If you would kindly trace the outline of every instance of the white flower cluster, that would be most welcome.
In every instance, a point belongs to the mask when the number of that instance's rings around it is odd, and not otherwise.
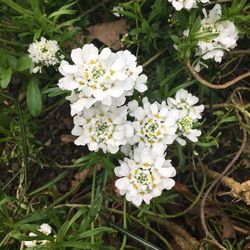
[[[145,84],[147,80],[146,75],[142,74],[142,66],[137,66],[136,57],[127,50],[114,53],[108,48],[105,48],[99,53],[97,48],[92,44],[85,44],[82,49],[72,49],[71,57],[74,64],[70,65],[67,61],[62,61],[58,70],[65,76],[59,80],[58,85],[61,89],[71,91],[71,95],[67,98],[71,103],[71,115],[74,116],[74,127],[71,133],[79,137],[75,140],[75,145],[87,145],[90,151],[97,151],[101,148],[104,152],[117,153],[121,145],[126,145],[130,137],[132,137],[134,132],[131,122],[127,121],[128,110],[127,106],[122,106],[126,100],[126,96],[131,96],[136,88],[139,92],[143,92],[148,88]]]
[[[165,160],[164,154],[160,151],[154,151],[148,148],[139,148],[134,149],[134,151],[130,153],[130,158],[126,158],[122,161],[120,161],[120,166],[115,168],[115,172],[116,176],[121,177],[115,182],[115,186],[118,188],[121,195],[126,195],[126,199],[131,202],[137,206],[141,206],[142,200],[149,204],[151,199],[155,197],[160,196],[163,190],[165,189],[169,190],[174,186],[175,182],[171,177],[175,176],[176,172],[174,167],[171,164],[171,160]]]
[[[125,103],[125,97],[133,94],[134,88],[140,92],[144,92],[147,88],[145,84],[147,80],[146,75],[142,74],[142,66],[137,66],[136,57],[127,50],[114,53],[108,48],[104,48],[99,55],[99,53],[97,48],[92,44],[85,44],[81,50],[81,48],[73,49],[71,53],[71,57],[74,64],[70,65],[67,61],[63,60],[60,65],[59,70],[64,77],[60,79],[58,84],[61,89],[72,91],[71,97],[69,99],[71,102],[71,111],[73,115],[91,107],[94,103],[99,102],[104,105],[109,106],[119,106]]]
[[[33,240],[31,241],[24,241],[24,245],[29,248],[30,247],[34,247],[39,245],[43,245],[47,243],[49,241],[45,240]],[[39,231],[46,235],[50,235],[52,233],[52,229],[50,225],[46,223],[44,223],[39,227],[38,231]],[[34,233],[30,232],[29,235],[30,236],[38,236]]]
[[[84,110],[82,113],[77,114],[74,118],[74,123],[75,125],[72,131],[72,135],[79,136],[75,141],[75,145],[85,145],[87,144],[90,151],[97,151],[101,148],[105,153],[109,152],[113,154],[118,152],[120,145],[127,145],[127,141],[133,134],[133,128],[131,122],[127,121],[127,107],[125,106],[120,107],[110,106],[106,106],[98,104],[95,104],[92,108]]]
[[[183,89],[180,89],[176,94],[175,99],[171,98],[168,98],[167,102],[171,110],[178,110],[179,114],[179,116],[177,122],[178,129],[177,130],[177,135],[176,139],[178,143],[184,146],[187,142],[182,138],[185,137],[189,139],[189,140],[193,142],[197,142],[198,141],[197,137],[201,136],[201,131],[193,128],[193,124],[203,117],[200,116],[204,109],[204,105],[195,106],[195,104],[197,104],[199,100],[198,98],[187,91]]]
[[[134,118],[133,125],[135,132],[133,138],[129,142],[133,145],[137,143],[143,147],[153,148],[155,150],[164,148],[165,149],[167,145],[172,144],[176,138],[177,125],[177,121],[179,117],[179,113],[178,110],[170,110],[164,101],[160,104],[157,102],[150,104],[146,96],[142,101],[143,107],[139,107],[138,102],[136,101],[132,101],[127,104],[130,109],[130,116]]]
[[[41,72],[43,66],[49,67],[49,66],[57,64],[59,62],[58,58],[62,59],[63,57],[59,52],[60,49],[56,40],[48,40],[43,37],[42,37],[40,41],[35,41],[34,43],[30,44],[28,51],[29,52],[29,56],[32,60],[35,65],[38,65],[33,69],[33,73]]]
[[[163,189],[171,189],[175,183],[171,177],[175,176],[176,172],[172,166],[170,160],[165,160],[164,153],[168,145],[172,144],[175,140],[182,145],[187,144],[184,138],[188,138],[190,141],[197,142],[197,137],[201,136],[201,131],[193,128],[194,123],[201,119],[201,114],[204,109],[204,105],[196,106],[199,99],[181,88],[176,94],[175,98],[167,98],[167,105],[164,101],[160,104],[157,102],[151,104],[147,98],[143,98],[141,108],[136,100],[127,103],[130,111],[129,116],[133,118],[132,125],[134,129],[133,136],[128,138],[128,142],[126,146],[121,149],[124,153],[130,157],[120,161],[120,166],[115,168],[115,173],[119,178],[115,184],[121,195],[126,194],[126,199],[138,206],[144,201],[148,204],[152,198],[161,195]],[[133,145],[133,150],[130,149]]]
[[[178,11],[183,10],[181,9],[185,9],[189,10],[193,8],[196,8],[197,7],[197,3],[207,3],[210,1],[208,0],[167,0],[172,3],[173,7]]]
[[[221,6],[218,4],[216,4],[213,9],[210,10],[208,15],[205,9],[203,9],[203,13],[205,17],[201,21],[201,28],[200,33],[205,34],[206,38],[199,41],[198,44],[198,48],[196,54],[205,60],[213,59],[217,62],[221,62],[225,52],[236,47],[238,38],[238,32],[233,22],[228,20],[224,20],[220,21],[221,15],[222,15]],[[189,31],[188,30],[184,31],[184,36],[188,36]]]
[[[126,50],[115,53],[106,47],[99,53],[98,49],[92,44],[87,44],[80,48],[72,50],[71,57],[74,64],[70,64],[66,61],[62,61],[59,70],[64,77],[59,80],[58,85],[61,89],[70,91],[71,95],[67,98],[71,103],[71,113],[74,123],[72,134],[76,136],[75,145],[87,145],[90,151],[96,151],[100,149],[104,152],[115,154],[120,150],[127,156],[114,171],[119,178],[115,184],[121,195],[126,194],[126,199],[138,206],[144,201],[148,204],[152,198],[160,195],[164,189],[171,189],[175,183],[172,178],[176,173],[169,160],[165,160],[165,149],[176,140],[184,146],[185,142],[184,137],[196,142],[201,132],[193,127],[193,123],[200,119],[204,106],[195,106],[199,99],[193,96],[183,89],[177,92],[175,99],[171,98],[161,104],[157,102],[151,104],[146,97],[142,99],[142,105],[134,100],[125,105],[126,97],[133,95],[134,90],[141,92],[147,90],[146,82],[148,78],[142,72],[142,66],[137,66],[136,57]]]

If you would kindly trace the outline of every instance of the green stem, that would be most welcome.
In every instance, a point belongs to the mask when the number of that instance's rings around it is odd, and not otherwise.
[[[127,229],[127,207],[126,198],[124,197],[123,212],[123,225],[124,229]],[[124,235],[122,244],[120,248],[120,250],[121,250],[125,249],[127,241],[127,237],[128,236]]]
[[[12,100],[16,108],[19,120],[20,127],[21,133],[22,146],[23,160],[23,166],[24,184],[24,192],[25,194],[27,189],[27,185],[28,179],[27,181],[28,163],[28,151],[27,142],[26,131],[23,117],[19,102],[15,99],[9,96],[2,93],[0,93],[0,95],[6,98]]]
[[[96,167],[95,165],[93,172],[92,188],[91,195],[91,208],[93,205],[95,192],[96,178]],[[91,224],[91,230],[95,229],[94,228],[94,221],[92,221]],[[91,235],[91,243],[94,243],[94,235]]]
[[[145,62],[142,66],[144,68],[150,64],[160,56],[168,49],[166,48],[162,50],[157,53]]]

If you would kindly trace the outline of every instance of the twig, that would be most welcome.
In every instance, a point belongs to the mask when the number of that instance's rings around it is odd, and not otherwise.
[[[243,151],[245,147],[247,139],[247,132],[245,128],[243,127],[242,126],[243,132],[243,138],[241,146],[237,153],[231,161],[225,168],[223,172],[214,180],[205,193],[202,199],[201,203],[200,214],[201,218],[201,222],[202,228],[206,236],[210,238],[216,242],[217,244],[215,245],[218,245],[217,241],[214,238],[210,233],[207,227],[205,220],[205,204],[208,196],[214,187],[218,182],[230,169],[239,158]],[[221,248],[221,249],[225,249],[222,245]]]
[[[234,79],[222,84],[219,84],[219,85],[211,83],[204,79],[198,74],[190,63],[189,60],[186,64],[186,65],[190,72],[195,78],[198,81],[204,85],[210,88],[215,89],[224,89],[229,87],[235,84],[241,80],[245,78],[250,76],[250,71],[238,76],[239,77],[234,78]]]

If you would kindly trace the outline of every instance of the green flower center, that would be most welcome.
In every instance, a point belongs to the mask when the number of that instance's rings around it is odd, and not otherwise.
[[[150,170],[139,168],[141,169],[137,169],[135,172],[135,178],[137,181],[139,183],[143,185],[149,185],[151,182],[151,177],[150,179],[151,174]]]
[[[179,123],[180,125],[183,130],[187,132],[191,129],[193,125],[192,118],[188,116],[187,116],[183,118],[179,121]]]
[[[190,106],[185,100],[181,100],[177,105],[177,108],[182,109],[189,109],[190,107]]]
[[[158,140],[162,137],[162,133],[161,131],[162,127],[162,123],[163,123],[159,118],[155,117],[147,117],[141,124],[141,128],[142,128],[140,132],[145,139],[149,141],[149,143],[153,143]]]
[[[92,72],[92,76],[94,80],[98,80],[101,76],[103,76],[105,72],[102,66],[100,65],[99,64],[96,68],[95,66]]]
[[[109,127],[106,122],[98,121],[97,120],[96,127],[97,135],[99,139],[100,142],[103,142],[104,141],[106,136],[107,136],[108,131],[108,127]]]

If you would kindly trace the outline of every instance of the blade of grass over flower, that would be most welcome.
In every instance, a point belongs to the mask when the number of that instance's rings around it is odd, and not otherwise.
[[[67,176],[68,172],[69,171],[65,171],[63,172],[55,178],[46,184],[39,188],[35,190],[28,194],[28,196],[31,196],[40,192],[44,190],[53,185],[62,179],[66,176]]]
[[[144,239],[139,236],[132,233],[131,233],[118,225],[110,220],[104,213],[100,212],[99,212],[102,218],[108,223],[123,234],[127,236],[136,241],[145,247],[149,248],[147,249],[158,250],[162,250],[153,244],[144,240]]]
[[[186,88],[194,84],[195,83],[197,83],[197,80],[190,80],[192,81],[188,81],[180,85],[179,85],[176,87],[172,89],[168,92],[167,96],[173,96],[179,89]]]
[[[4,94],[0,92],[0,96],[4,96],[2,97],[12,100],[16,108],[19,120],[20,127],[21,133],[22,146],[23,160],[23,165],[24,183],[24,193],[26,193],[27,187],[27,181],[28,163],[28,154],[29,156],[27,144],[26,131],[23,117],[20,105],[18,101],[16,99]]]

